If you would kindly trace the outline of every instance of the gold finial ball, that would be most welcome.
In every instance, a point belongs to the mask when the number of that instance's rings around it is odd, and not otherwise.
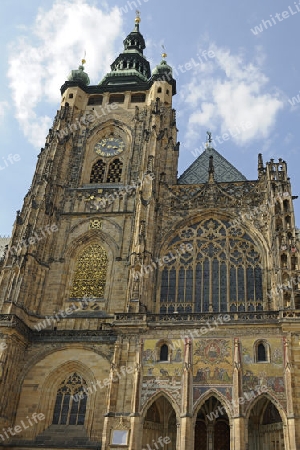
[[[86,60],[84,59],[82,59],[82,65],[86,63]]]
[[[167,57],[167,55],[164,51],[164,53],[162,53],[162,57],[165,58]]]
[[[141,21],[140,15],[140,11],[137,10],[136,13],[135,23],[140,23]]]

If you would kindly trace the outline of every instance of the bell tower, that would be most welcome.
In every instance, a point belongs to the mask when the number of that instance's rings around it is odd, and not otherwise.
[[[124,50],[111,65],[111,70],[98,85],[91,86],[88,75],[84,71],[85,59],[77,70],[73,70],[61,89],[61,107],[56,116],[40,154],[32,185],[25,198],[23,209],[18,214],[10,246],[6,256],[5,267],[16,267],[13,271],[4,270],[2,295],[3,311],[11,313],[17,311],[30,312],[30,322],[34,322],[36,314],[49,315],[75,302],[76,306],[81,298],[91,297],[95,300],[85,308],[94,314],[109,314],[117,312],[138,311],[144,307],[151,310],[151,296],[141,299],[141,280],[135,281],[134,272],[141,264],[146,264],[153,252],[153,241],[155,234],[156,198],[160,180],[164,179],[171,183],[176,182],[178,152],[175,112],[172,108],[172,97],[176,92],[176,83],[172,76],[172,70],[165,60],[166,54],[151,75],[149,63],[143,54],[145,42],[139,30],[140,18],[138,13],[133,31],[124,39]]]
[[[30,409],[44,415],[44,419],[21,431],[18,438],[21,443],[37,440],[61,446],[58,430],[71,425],[77,428],[68,437],[71,446],[74,438],[98,447],[99,442],[110,442],[110,417],[126,410],[125,416],[137,408],[138,373],[133,387],[131,374],[141,359],[141,347],[133,336],[122,337],[114,329],[113,321],[116,314],[154,311],[153,295],[155,274],[136,276],[143,266],[151,263],[155,247],[158,196],[161,182],[176,183],[179,146],[176,140],[176,117],[171,98],[176,94],[176,84],[164,53],[161,63],[151,73],[149,63],[144,55],[145,41],[139,29],[141,17],[137,14],[133,31],[124,39],[124,50],[111,65],[111,71],[96,85],[92,85],[84,67],[85,61],[71,73],[61,88],[61,104],[47,137],[45,145],[40,151],[32,184],[16,217],[11,238],[0,267],[1,346],[0,361],[1,394],[0,425],[4,430],[21,423]],[[105,385],[105,397],[100,387],[90,402],[84,387],[109,378],[111,386]],[[43,380],[37,389],[25,380],[41,375]],[[94,420],[94,401],[101,406],[97,413],[101,419]],[[86,394],[76,406],[75,395]],[[111,382],[123,367],[118,383]],[[17,440],[9,434],[2,439]]]

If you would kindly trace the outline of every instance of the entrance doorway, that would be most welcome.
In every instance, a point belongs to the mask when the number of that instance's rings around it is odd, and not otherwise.
[[[221,402],[215,397],[211,395],[202,406],[197,415],[195,427],[195,437],[194,450],[230,450],[230,434],[229,419],[225,409]]]
[[[177,428],[176,414],[170,402],[165,396],[161,395],[154,403],[153,402],[147,411],[144,423],[143,430],[142,449],[149,450],[160,448],[158,450],[176,450]]]
[[[249,418],[248,433],[249,449],[254,450],[284,450],[285,448],[284,444],[283,423],[278,410],[274,404],[267,398],[263,397],[252,408]]]

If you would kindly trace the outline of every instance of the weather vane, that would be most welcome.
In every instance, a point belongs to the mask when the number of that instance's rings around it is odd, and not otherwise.
[[[209,131],[207,131],[207,137],[208,135],[207,142],[209,144],[211,144],[212,140],[212,136],[211,138],[212,133]]]
[[[161,45],[161,46],[163,50],[162,57],[165,58],[167,57],[167,55],[164,45]]]
[[[136,23],[140,23],[141,20],[140,15],[140,11],[138,10],[136,10],[136,16],[135,21]]]
[[[82,65],[86,63],[86,58],[85,60],[86,56],[86,49],[84,52],[84,56],[82,60]]]

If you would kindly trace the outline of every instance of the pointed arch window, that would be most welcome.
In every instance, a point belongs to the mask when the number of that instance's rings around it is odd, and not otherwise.
[[[113,183],[120,182],[121,180],[122,171],[123,163],[119,160],[121,159],[115,159],[110,163],[107,178],[107,182],[109,183]]]
[[[84,425],[85,415],[86,411],[87,397],[85,390],[87,383],[81,376],[74,372],[69,378],[63,381],[59,387],[57,393],[53,416],[52,424],[59,425]]]
[[[171,242],[164,254],[168,253],[174,256],[161,269],[160,313],[171,313],[210,312],[261,311],[263,307],[262,258],[261,252],[251,237],[241,226],[217,219],[206,219],[180,230]],[[186,251],[188,244],[192,250]]]
[[[71,294],[71,297],[76,298],[91,297],[100,298],[104,297],[105,286],[106,282],[108,258],[106,252],[103,247],[97,244],[92,244],[84,250],[77,261]]]
[[[90,183],[102,183],[104,182],[105,170],[106,166],[105,162],[101,159],[100,159],[96,161],[92,167],[90,178]]]

